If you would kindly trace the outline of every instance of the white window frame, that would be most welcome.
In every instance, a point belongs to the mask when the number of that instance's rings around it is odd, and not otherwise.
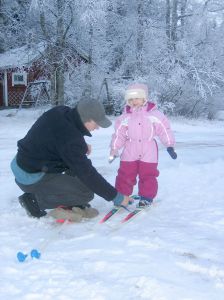
[[[12,75],[12,86],[19,85],[23,85],[27,86],[27,73],[25,72],[13,72]],[[16,75],[17,76],[22,76],[22,80],[18,81],[19,80],[15,80]]]

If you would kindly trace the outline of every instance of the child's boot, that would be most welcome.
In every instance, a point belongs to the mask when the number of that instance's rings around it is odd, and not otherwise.
[[[138,206],[141,208],[147,207],[148,206],[152,204],[153,200],[153,199],[141,196],[140,199]]]

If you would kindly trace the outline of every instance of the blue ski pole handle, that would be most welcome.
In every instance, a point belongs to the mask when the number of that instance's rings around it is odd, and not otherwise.
[[[64,222],[56,231],[52,232],[52,235],[42,243],[40,244],[38,248],[42,250],[35,249],[35,248],[30,251],[30,257],[33,259],[40,259],[41,255],[41,251],[44,251],[49,244],[51,242],[55,239],[56,239],[59,234],[63,229],[69,222],[69,220],[65,220]],[[17,258],[19,262],[24,262],[29,256],[29,254],[19,251],[17,254]]]
[[[17,258],[19,262],[24,262],[28,256],[28,254],[24,254],[23,252],[18,252],[17,254]]]
[[[17,254],[17,258],[19,262],[23,262],[26,261],[29,256],[29,255],[24,253],[20,251]],[[41,255],[41,254],[37,249],[33,249],[32,251],[31,249],[30,256],[32,259],[36,258],[34,259],[39,259]]]
[[[32,249],[34,250],[31,250],[30,254],[31,258],[34,258],[39,259],[41,255],[41,253],[36,249]]]

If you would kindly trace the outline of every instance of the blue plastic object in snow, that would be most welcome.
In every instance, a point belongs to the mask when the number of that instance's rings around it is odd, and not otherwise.
[[[41,254],[37,249],[33,249],[30,254],[32,258],[34,258],[39,259],[41,255]]]
[[[21,252],[18,252],[17,254],[17,258],[19,262],[24,262],[26,259],[28,255],[29,254],[25,254]]]

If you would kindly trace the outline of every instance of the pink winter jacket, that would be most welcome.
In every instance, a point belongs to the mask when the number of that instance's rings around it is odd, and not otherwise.
[[[121,161],[133,161],[140,160],[145,162],[156,163],[158,162],[158,149],[155,137],[158,137],[165,147],[174,146],[175,142],[174,136],[168,120],[164,114],[159,111],[154,103],[147,102],[146,105],[134,111],[130,106],[126,106],[125,110],[122,114],[115,122],[115,132],[112,136],[111,145],[111,151],[118,154],[118,150],[123,149],[121,156]]]

